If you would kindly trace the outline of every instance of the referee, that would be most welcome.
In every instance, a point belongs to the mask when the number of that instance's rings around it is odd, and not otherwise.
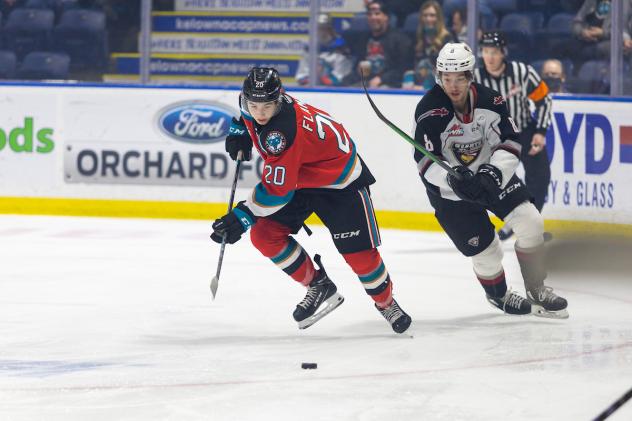
[[[474,73],[476,82],[480,83],[497,91],[505,98],[511,116],[515,122],[519,133],[522,146],[521,160],[525,171],[525,183],[533,197],[536,208],[541,212],[548,189],[551,176],[548,157],[545,145],[545,137],[551,118],[551,109],[552,103],[547,86],[531,66],[522,62],[506,60],[507,52],[506,43],[502,34],[498,32],[486,32],[479,43],[483,59],[484,66],[476,69]],[[514,232],[506,224],[498,233],[501,240],[509,238]],[[535,106],[535,115],[530,112],[530,102]]]

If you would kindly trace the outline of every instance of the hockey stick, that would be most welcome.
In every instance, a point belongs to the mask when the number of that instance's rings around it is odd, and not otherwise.
[[[382,114],[373,101],[368,92],[364,75],[364,71],[360,70],[362,85],[365,93],[371,106],[377,115],[384,123],[390,127],[416,149],[460,181],[462,180],[462,176],[435,155],[415,142],[411,137],[389,120]]]
[[[630,389],[622,396],[594,419],[594,421],[601,421],[607,418],[631,398],[632,398],[632,389]]]
[[[215,276],[211,279],[210,288],[212,294],[212,298],[214,301],[218,287],[219,278],[223,261],[226,244],[227,233],[224,233],[222,240],[218,262]],[[235,193],[241,165],[243,155],[242,151],[239,151],[237,157],[235,174],[231,189],[229,202],[228,207],[228,212],[232,211]]]

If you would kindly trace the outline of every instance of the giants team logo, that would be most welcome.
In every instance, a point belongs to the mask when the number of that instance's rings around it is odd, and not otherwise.
[[[264,146],[267,152],[273,155],[279,155],[285,150],[287,143],[285,136],[281,132],[277,131],[272,131],[267,134],[264,142]]]
[[[505,101],[504,97],[500,96],[495,96],[493,100],[494,105],[499,105],[504,103]]]
[[[478,156],[482,148],[482,140],[476,140],[478,141],[467,143],[456,143],[452,145],[452,149],[454,154],[458,161],[467,166],[471,164]]]

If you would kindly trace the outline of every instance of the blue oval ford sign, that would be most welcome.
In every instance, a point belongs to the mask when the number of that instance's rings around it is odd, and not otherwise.
[[[219,142],[224,140],[229,130],[232,116],[238,115],[238,112],[225,105],[213,102],[195,101],[172,104],[160,111],[157,122],[160,130],[171,138],[188,143],[203,144]]]

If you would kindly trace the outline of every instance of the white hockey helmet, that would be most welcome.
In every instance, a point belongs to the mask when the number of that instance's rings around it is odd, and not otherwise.
[[[473,72],[475,65],[476,59],[470,47],[465,43],[447,43],[440,51],[436,60],[436,67],[437,75],[439,76],[441,72],[451,73],[458,72]]]

